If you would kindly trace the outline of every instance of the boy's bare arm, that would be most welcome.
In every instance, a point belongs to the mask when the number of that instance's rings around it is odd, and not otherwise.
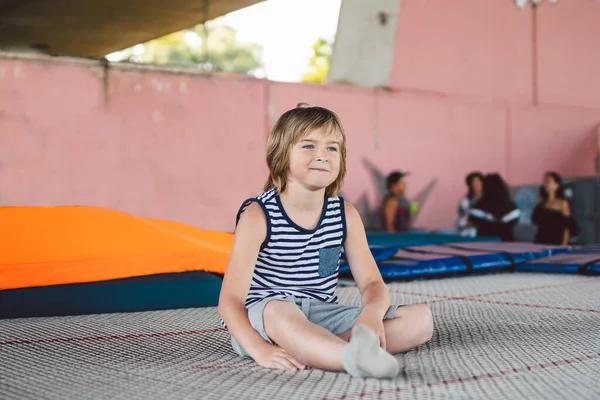
[[[233,245],[223,281],[219,300],[218,311],[231,334],[248,353],[251,357],[255,358],[256,353],[261,351],[261,347],[270,346],[251,326],[245,306],[245,301],[250,285],[260,246],[266,237],[266,220],[260,205],[252,203],[241,216],[237,226]]]
[[[349,203],[345,201],[347,230],[346,239],[344,247],[346,255],[353,277],[361,293],[363,306],[369,309],[379,317],[383,318],[390,305],[390,299],[389,292],[382,278],[368,245],[365,230],[360,216],[357,210]]]

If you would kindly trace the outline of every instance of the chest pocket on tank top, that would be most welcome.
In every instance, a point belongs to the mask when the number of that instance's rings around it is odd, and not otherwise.
[[[319,249],[319,263],[318,272],[319,276],[324,277],[330,276],[336,272],[338,265],[342,248],[342,246],[338,246],[334,247],[324,248]]]

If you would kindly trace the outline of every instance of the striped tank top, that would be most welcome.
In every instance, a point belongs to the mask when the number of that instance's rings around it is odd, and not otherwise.
[[[267,235],[259,251],[251,283],[245,304],[246,308],[268,297],[283,298],[290,296],[302,298],[311,298],[336,304],[338,300],[335,290],[337,285],[341,253],[346,235],[346,224],[343,199],[339,197],[326,197],[318,224],[314,229],[305,229],[294,223],[284,210],[279,196],[276,190],[272,189],[257,197],[244,201],[236,218],[236,225],[242,212],[253,202],[257,202],[262,208],[267,220]]]

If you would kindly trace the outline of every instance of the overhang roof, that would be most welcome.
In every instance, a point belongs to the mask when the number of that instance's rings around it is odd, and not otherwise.
[[[0,49],[7,50],[32,48],[55,55],[65,55],[78,57],[101,58],[110,53],[169,34],[224,15],[228,13],[264,1],[261,0],[13,0],[0,0]]]

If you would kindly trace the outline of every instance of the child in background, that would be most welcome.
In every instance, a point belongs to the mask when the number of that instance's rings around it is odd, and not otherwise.
[[[470,209],[481,199],[483,192],[483,183],[484,177],[481,172],[473,172],[468,174],[465,180],[468,189],[467,194],[460,202],[458,207],[457,228],[458,231],[461,236],[472,237],[477,237],[477,232],[476,228],[472,223],[469,216]]]
[[[249,356],[264,368],[303,369],[309,367],[333,371],[345,371],[354,377],[394,378],[399,372],[399,365],[393,354],[406,351],[427,342],[432,336],[433,324],[430,310],[423,304],[399,306],[390,303],[390,296],[368,246],[365,230],[357,210],[337,194],[346,173],[346,140],[344,130],[338,116],[329,110],[303,103],[281,115],[270,133],[267,146],[267,162],[270,174],[262,194],[243,202],[236,218],[235,239],[223,282],[218,309],[223,325],[230,331],[233,350],[241,356]],[[338,304],[336,293],[339,265],[343,248],[362,299],[362,306],[346,306]]]

